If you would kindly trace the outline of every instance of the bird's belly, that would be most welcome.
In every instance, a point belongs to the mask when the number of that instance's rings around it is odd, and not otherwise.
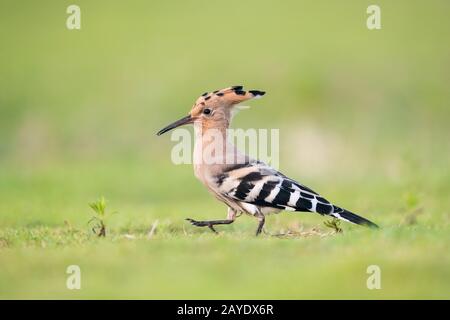
[[[261,207],[261,212],[265,215],[272,214],[276,214],[280,212],[281,211],[283,210],[271,207]]]
[[[277,213],[282,210],[270,207],[262,207],[247,203],[243,202],[240,202],[240,206],[244,209],[245,213],[252,215],[259,215],[261,214],[266,215],[274,213]]]

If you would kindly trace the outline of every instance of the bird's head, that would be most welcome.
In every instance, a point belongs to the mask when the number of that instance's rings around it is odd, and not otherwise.
[[[156,134],[159,135],[185,124],[193,123],[199,126],[204,130],[215,128],[227,128],[231,120],[233,108],[240,103],[247,100],[260,97],[264,95],[265,91],[254,90],[244,91],[242,86],[233,86],[227,88],[209,93],[205,93],[197,99],[188,115],[176,121],[162,129]]]

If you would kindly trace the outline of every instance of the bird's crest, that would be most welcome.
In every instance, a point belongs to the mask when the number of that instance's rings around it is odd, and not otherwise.
[[[254,90],[249,90],[247,91],[243,90],[243,86],[232,86],[227,88],[222,89],[211,92],[207,92],[201,95],[196,101],[195,105],[204,105],[209,104],[227,106],[232,106],[247,100],[262,97],[265,93],[264,91]]]

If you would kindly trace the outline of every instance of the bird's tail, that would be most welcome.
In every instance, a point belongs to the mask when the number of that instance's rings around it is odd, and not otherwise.
[[[334,206],[333,214],[332,212],[331,215],[339,219],[343,220],[348,221],[355,224],[362,225],[372,228],[379,228],[377,224],[374,223],[369,220],[355,214],[347,210]]]

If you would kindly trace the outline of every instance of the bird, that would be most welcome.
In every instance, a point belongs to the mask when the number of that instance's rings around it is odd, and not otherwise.
[[[367,226],[373,228],[379,228],[376,224],[369,220],[341,207],[335,205],[308,187],[285,175],[263,162],[252,158],[238,150],[232,143],[227,135],[234,112],[240,103],[255,98],[259,98],[265,95],[265,91],[255,90],[244,90],[243,86],[239,85],[204,93],[196,100],[188,115],[170,124],[156,133],[159,136],[182,125],[194,124],[195,140],[193,155],[194,163],[194,174],[218,200],[226,204],[228,210],[226,219],[210,220],[197,220],[186,218],[193,226],[206,227],[217,234],[215,226],[232,224],[241,214],[247,214],[257,218],[258,222],[256,236],[262,233],[265,222],[265,217],[269,214],[283,211],[306,212],[314,212],[324,216],[340,219],[354,224]]]

